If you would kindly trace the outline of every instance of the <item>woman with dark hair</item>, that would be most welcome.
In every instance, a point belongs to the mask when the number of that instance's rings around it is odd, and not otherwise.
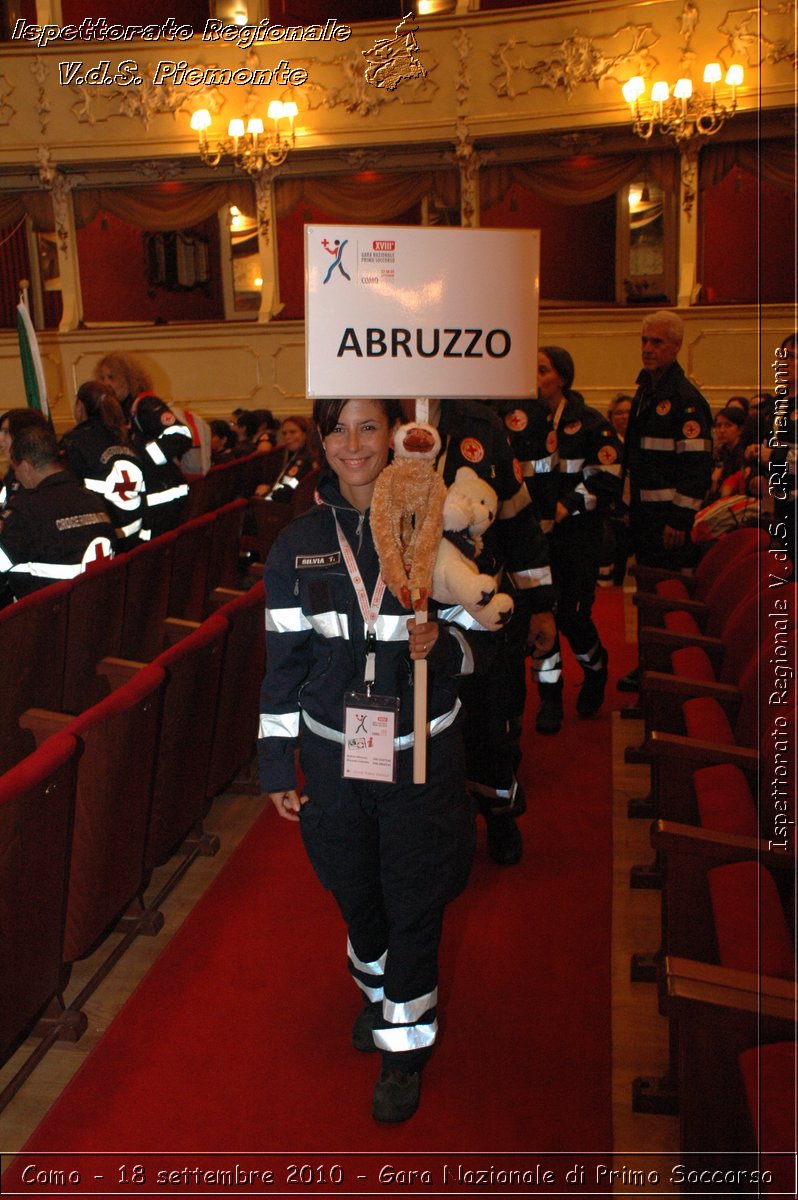
[[[284,456],[283,463],[273,485],[260,485],[256,490],[256,494],[278,503],[291,503],[294,497],[295,490],[301,480],[317,466],[317,458],[314,450],[311,422],[304,416],[293,416],[284,419],[280,427]]]
[[[24,429],[35,425],[47,427],[47,420],[40,411],[29,408],[9,409],[0,416],[0,458],[8,461],[9,465],[0,487],[0,512],[5,509],[14,494],[20,486],[17,482],[13,467],[10,463],[11,453],[14,437]]]
[[[584,675],[576,706],[578,715],[588,718],[600,710],[607,680],[608,656],[591,616],[599,570],[602,538],[602,516],[621,506],[621,442],[604,415],[586,405],[581,394],[572,388],[575,371],[572,355],[560,346],[543,346],[538,353],[538,399],[546,415],[545,455],[536,462],[531,484],[538,518],[549,538],[552,573],[558,592],[557,625],[567,639]],[[559,645],[547,659],[549,676],[557,669],[549,660],[557,656],[559,666]],[[559,681],[559,716],[561,720],[562,685]],[[558,702],[556,697],[548,696],[549,708]]]
[[[210,422],[211,440],[211,464],[215,465],[232,460],[235,456],[234,452],[237,444],[237,438],[232,428],[228,422],[221,419],[215,419]]]
[[[459,724],[458,676],[471,672],[479,639],[434,619],[419,625],[385,588],[370,528],[369,511],[376,480],[388,462],[393,430],[402,418],[397,400],[316,400],[313,416],[326,454],[315,506],[287,526],[273,543],[264,574],[267,596],[267,669],[262,691],[259,748],[261,785],[282,818],[300,823],[305,848],[322,885],[333,893],[347,926],[348,967],[366,1002],[351,1031],[356,1050],[382,1052],[382,1069],[373,1094],[372,1114],[378,1121],[404,1121],[418,1108],[421,1070],[434,1045],[437,1028],[437,957],[445,905],[465,887],[474,847],[474,815],[465,788],[464,754]],[[413,662],[426,659],[429,669],[427,783],[413,784]],[[311,967],[303,986],[324,986]],[[295,753],[298,746],[304,784],[299,790]]]
[[[140,460],[130,444],[124,415],[119,401],[111,388],[96,381],[82,383],[78,390],[74,407],[75,427],[63,437],[60,448],[67,465],[87,489],[102,496],[117,536],[116,551],[128,550],[139,543],[145,505],[143,469]]]

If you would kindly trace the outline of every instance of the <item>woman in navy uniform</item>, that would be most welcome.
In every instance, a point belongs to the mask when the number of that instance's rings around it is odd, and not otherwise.
[[[395,400],[317,400],[313,411],[327,460],[318,488],[319,503],[281,531],[270,553],[264,575],[267,597],[267,669],[262,691],[259,748],[261,785],[282,818],[300,822],[304,844],[320,882],[334,895],[347,926],[348,966],[366,1002],[351,1036],[357,1050],[380,1050],[383,1066],[373,1094],[372,1113],[380,1121],[405,1121],[419,1103],[421,1069],[432,1051],[437,1031],[437,955],[445,906],[466,884],[474,847],[474,815],[465,787],[464,755],[459,720],[458,678],[472,670],[482,634],[470,635],[434,619],[418,626],[383,584],[367,515],[375,483],[388,460],[391,435],[402,414]],[[412,783],[413,662],[424,658],[429,664],[427,783]],[[389,766],[343,765],[343,753],[365,753],[381,729]],[[305,783],[299,790],[294,757],[297,745]]]

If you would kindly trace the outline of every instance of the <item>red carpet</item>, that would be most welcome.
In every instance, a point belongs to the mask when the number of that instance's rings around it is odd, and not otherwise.
[[[441,963],[441,1038],[425,1074],[421,1108],[406,1125],[381,1127],[370,1117],[370,1098],[379,1057],[360,1055],[349,1044],[349,1028],[359,1005],[355,987],[345,971],[345,934],[331,898],[321,891],[306,861],[298,831],[265,812],[29,1141],[20,1166],[33,1151],[129,1151],[128,1163],[144,1152],[363,1152],[413,1154],[434,1151],[525,1152],[522,1159],[547,1152],[607,1152],[611,1149],[610,1096],[611,709],[622,701],[611,687],[601,717],[582,722],[573,715],[579,673],[567,651],[566,724],[556,738],[527,737],[522,773],[530,810],[522,820],[526,854],[519,868],[499,869],[487,859],[482,826],[475,869],[467,892],[449,909]],[[598,594],[595,616],[608,645],[612,681],[633,666],[634,649],[623,644],[621,595],[615,590]],[[292,1194],[323,1194],[313,1185]],[[11,1172],[4,1179],[3,1193],[13,1187]],[[562,1174],[574,1162],[563,1157]],[[27,1186],[26,1194],[48,1194]]]

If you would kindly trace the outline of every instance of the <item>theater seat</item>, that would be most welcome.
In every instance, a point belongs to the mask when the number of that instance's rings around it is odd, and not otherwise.
[[[61,714],[32,709],[23,714],[20,720],[41,739],[59,727],[83,744],[78,764],[75,815],[70,864],[63,956],[66,964],[86,956],[130,905],[139,906],[144,879],[144,851],[149,818],[165,672],[159,667],[147,666],[122,687],[84,713],[72,719]],[[156,916],[148,925],[153,932],[163,921]]]
[[[218,610],[217,615],[225,620],[229,627],[225,645],[223,666],[219,689],[219,700],[207,786],[208,799],[220,794],[249,763],[254,751],[258,730],[258,703],[265,666],[265,590],[261,582]]]
[[[60,710],[65,663],[68,599],[74,581],[62,581],[44,588],[0,611],[0,670],[3,676],[0,691],[0,772],[6,771],[27,757],[36,747],[36,742],[30,731],[19,727],[18,718],[23,711],[32,706]]]
[[[738,1064],[745,1091],[747,1106],[761,1170],[769,1172],[773,1182],[766,1183],[762,1189],[768,1195],[793,1195],[796,1188],[796,1127],[795,1123],[796,1101],[796,1043],[782,1041],[748,1048],[738,1056]]]
[[[0,991],[0,1062],[4,1062],[30,1030],[38,1016],[61,989],[62,944],[67,890],[67,873],[75,795],[76,760],[80,745],[73,735],[56,733],[16,766],[0,776],[0,961],[3,970]],[[70,1036],[75,1037],[85,1029],[85,1017],[76,1029],[73,1021]]]
[[[743,861],[711,869],[707,875],[719,962],[727,968],[793,980],[796,973],[794,941],[789,929],[782,901],[772,875],[757,861]],[[794,860],[787,865],[794,866]]]
[[[698,592],[705,592],[717,576],[733,561],[738,561],[743,555],[765,551],[772,541],[767,530],[756,528],[745,528],[732,531],[720,537],[707,551],[692,574],[648,567],[632,566],[631,573],[636,579],[640,590],[652,591],[672,598],[678,595],[684,598],[695,597]]]

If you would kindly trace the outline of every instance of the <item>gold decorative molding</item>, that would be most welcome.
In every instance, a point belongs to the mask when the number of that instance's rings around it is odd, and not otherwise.
[[[312,111],[322,108],[332,110],[340,107],[351,116],[368,117],[376,115],[388,104],[407,105],[430,102],[438,91],[438,84],[430,77],[439,64],[430,53],[425,54],[426,74],[403,81],[401,85],[391,89],[372,86],[366,81],[363,53],[359,47],[354,47],[349,51],[328,60],[312,57],[293,60],[296,66],[308,70],[309,80],[300,88],[287,89],[287,93],[303,108]]]
[[[798,69],[798,54],[796,48],[796,4],[791,0],[786,0],[772,9],[749,7],[728,11],[717,29],[727,39],[717,52],[720,59],[727,66],[733,61],[752,67],[766,64],[772,66],[785,62]],[[788,37],[780,34],[786,27],[791,31]]]
[[[6,76],[0,72],[0,125],[9,125],[16,114],[15,108],[9,103],[9,99],[15,89]]]
[[[464,28],[460,28],[454,42],[458,58],[457,72],[455,79],[455,96],[458,109],[464,108],[467,103],[472,84],[470,69],[470,59],[473,46],[473,41]]]
[[[561,42],[532,43],[524,39],[512,39],[499,45],[491,55],[491,60],[501,71],[489,82],[497,95],[511,99],[526,95],[539,88],[564,89],[569,97],[581,84],[592,83],[597,87],[606,79],[620,80],[631,75],[649,75],[659,61],[651,52],[660,39],[649,24],[638,25],[626,24],[612,33],[586,37],[577,28]],[[622,49],[613,52],[612,42],[623,43]],[[538,52],[547,50],[551,52],[542,56]]]
[[[35,105],[35,110],[39,119],[40,133],[46,133],[50,114],[52,110],[49,98],[45,88],[45,83],[50,72],[44,61],[40,56],[36,56],[30,66],[30,70],[37,85],[37,97]]]
[[[40,186],[45,190],[50,192],[54,214],[55,228],[59,249],[65,257],[69,257],[70,253],[69,237],[70,215],[69,211],[71,183],[67,176],[61,172],[51,158],[50,149],[46,146],[41,145],[37,147],[37,170]]]

